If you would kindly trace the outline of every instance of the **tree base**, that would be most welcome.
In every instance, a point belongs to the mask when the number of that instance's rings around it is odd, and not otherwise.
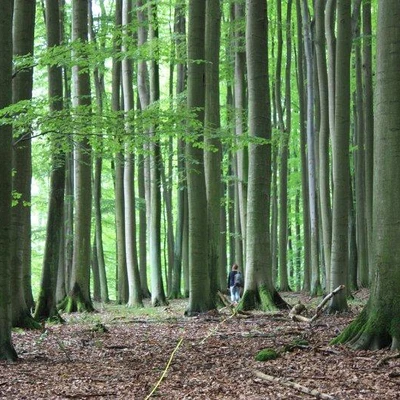
[[[258,288],[258,290],[245,290],[242,298],[238,305],[238,309],[245,311],[254,310],[271,311],[275,311],[279,309],[290,309],[289,305],[284,301],[276,290],[270,291],[267,287],[263,285]]]
[[[398,310],[392,310],[381,312],[371,312],[368,304],[356,319],[337,337],[331,341],[331,344],[348,344],[352,349],[376,350],[390,347],[391,350],[400,350],[400,326],[398,320],[394,314]]]
[[[18,328],[30,330],[38,330],[42,329],[42,325],[38,322],[27,312],[22,312],[18,317],[14,318],[13,319],[13,323],[12,325],[15,329],[16,327]]]
[[[57,307],[59,311],[64,311],[65,313],[80,312],[94,312],[95,310],[91,301],[91,300],[86,298],[83,294],[79,286],[76,283],[73,289],[70,294],[64,299],[62,303]]]
[[[18,358],[18,356],[12,344],[7,342],[2,344],[4,345],[0,346],[0,360],[11,361],[16,361]]]
[[[53,322],[59,323],[63,323],[64,321],[58,312],[56,307],[53,301],[47,300],[46,295],[42,291],[39,296],[39,300],[38,300],[34,315],[34,319],[37,321],[42,321],[49,320]]]

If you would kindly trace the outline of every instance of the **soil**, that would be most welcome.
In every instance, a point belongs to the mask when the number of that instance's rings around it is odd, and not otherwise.
[[[170,306],[135,310],[113,305],[97,306],[97,313],[64,315],[66,324],[49,325],[42,331],[13,331],[13,342],[20,358],[16,363],[0,362],[0,399],[139,399],[155,398],[172,399],[312,399],[321,398],[344,399],[400,399],[400,358],[393,358],[377,364],[391,353],[387,350],[373,351],[356,351],[344,346],[332,346],[328,343],[359,313],[367,296],[365,291],[356,293],[349,312],[341,315],[322,315],[311,325],[290,320],[287,312],[266,313],[256,312],[246,315],[233,316],[228,308],[189,318],[183,316],[186,304],[184,300],[171,301]],[[300,297],[307,308],[305,315],[312,316],[320,299],[309,299],[297,293],[285,293],[283,298],[294,305]],[[280,355],[276,360],[256,361],[255,357],[259,351],[267,348],[275,349]],[[288,381],[314,392],[310,394],[303,393],[300,388],[287,387]],[[272,383],[256,375],[257,371],[278,379]],[[293,345],[293,340],[303,339],[300,346]]]

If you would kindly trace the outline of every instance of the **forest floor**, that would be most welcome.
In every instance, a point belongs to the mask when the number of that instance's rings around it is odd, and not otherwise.
[[[135,310],[113,305],[98,306],[97,313],[64,316],[68,322],[62,325],[49,325],[44,332],[32,331],[13,331],[13,341],[20,358],[16,363],[0,362],[0,399],[141,399],[153,398],[172,399],[317,399],[400,399],[400,359],[391,359],[379,366],[378,362],[390,354],[387,350],[375,351],[354,351],[345,346],[330,346],[329,342],[359,313],[368,295],[364,290],[356,293],[349,312],[344,315],[321,315],[311,327],[307,323],[291,321],[287,312],[265,313],[259,312],[244,316],[232,316],[228,309],[188,318],[182,315],[187,302],[183,300],[172,301],[168,307],[150,308]],[[300,299],[308,307],[305,315],[312,316],[321,299],[311,299],[297,293],[284,293],[283,297],[293,305]],[[255,360],[256,353],[265,348],[275,348],[281,353],[278,359],[263,362]],[[286,351],[281,350],[296,339],[306,340],[302,346]],[[287,381],[315,391],[311,394],[303,393],[299,388],[287,387]],[[256,371],[277,379],[273,383],[257,375]],[[152,392],[159,381],[159,386]]]

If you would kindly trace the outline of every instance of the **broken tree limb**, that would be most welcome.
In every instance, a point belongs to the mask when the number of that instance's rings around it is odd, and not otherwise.
[[[306,310],[306,307],[300,302],[294,306],[293,307],[290,311],[289,314],[289,316],[292,320],[302,322],[309,322],[309,318],[303,316],[300,314]]]
[[[300,315],[305,309],[304,305],[300,303],[295,305],[291,310],[289,314],[289,316],[292,320],[302,322],[306,322],[310,324],[314,322],[320,315],[322,312],[324,305],[335,295],[345,288],[345,285],[341,285],[327,295],[317,307],[315,315],[312,318],[308,318],[304,316]]]
[[[340,285],[325,297],[319,305],[318,305],[316,310],[316,314],[311,318],[310,323],[314,322],[319,316],[322,312],[323,306],[333,297],[345,288],[345,285]]]
[[[311,389],[296,383],[287,380],[282,378],[278,378],[270,375],[265,374],[258,370],[254,370],[255,375],[261,379],[280,384],[286,387],[292,388],[301,392],[307,394],[314,396],[317,398],[329,400],[335,400],[335,397],[320,392],[315,389]]]

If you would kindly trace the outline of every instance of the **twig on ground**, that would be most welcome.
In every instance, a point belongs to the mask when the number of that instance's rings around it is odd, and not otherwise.
[[[386,363],[390,360],[400,358],[400,352],[397,352],[399,353],[389,355],[385,357],[384,357],[378,361],[376,365],[377,367],[381,366]]]
[[[321,399],[331,400],[335,400],[335,397],[327,394],[322,393],[314,389],[311,389],[293,382],[287,380],[282,378],[278,378],[270,375],[265,374],[258,370],[254,370],[255,375],[261,379],[280,384],[283,386],[289,387],[299,391],[303,393],[311,395]]]

